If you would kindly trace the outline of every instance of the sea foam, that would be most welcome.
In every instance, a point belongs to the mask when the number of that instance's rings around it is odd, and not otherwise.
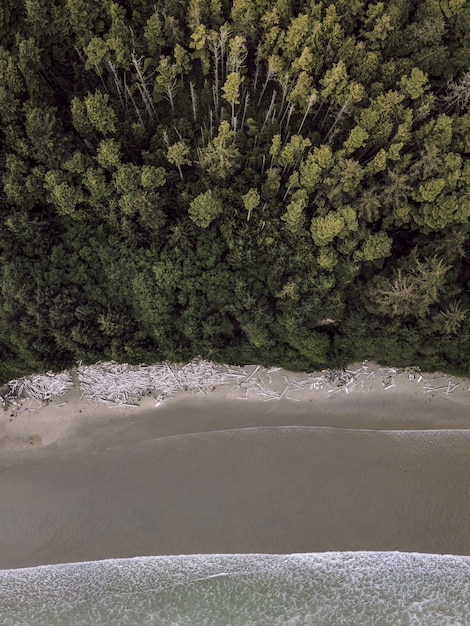
[[[20,625],[92,624],[96,626],[133,624],[196,625],[296,625],[389,624],[464,625],[470,623],[470,557],[394,552],[329,552],[285,555],[253,554],[161,556],[87,562],[0,571],[0,622],[2,626]]]

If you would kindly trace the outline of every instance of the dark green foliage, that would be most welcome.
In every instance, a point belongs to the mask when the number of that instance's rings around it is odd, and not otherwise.
[[[287,2],[275,0],[213,0],[159,1],[25,0],[20,9],[9,0],[0,9],[0,349],[0,380],[31,370],[105,358],[136,362],[189,358],[198,354],[219,361],[274,363],[294,369],[320,368],[366,358],[470,374],[470,240],[470,77],[470,8],[461,0]]]

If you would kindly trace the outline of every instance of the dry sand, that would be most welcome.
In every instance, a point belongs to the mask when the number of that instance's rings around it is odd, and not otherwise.
[[[78,387],[50,405],[35,410],[29,400],[16,410],[3,413],[0,425],[0,568],[126,556],[210,552],[292,552],[336,550],[394,550],[470,554],[470,491],[467,479],[470,474],[470,402],[469,381],[436,374],[410,380],[405,372],[395,377],[396,386],[385,390],[377,365],[369,365],[377,375],[361,389],[328,393],[330,388],[297,391],[294,398],[264,402],[261,395],[242,400],[244,390],[225,385],[206,395],[179,395],[156,407],[153,399],[145,398],[139,408],[113,408],[81,402]],[[302,375],[280,371],[277,384],[280,391],[288,378]],[[444,391],[425,393],[425,380]],[[444,392],[450,382],[454,391]]]
[[[345,389],[325,384],[324,389],[304,389],[286,394],[292,399],[268,400],[261,395],[238,388],[235,384],[223,385],[206,394],[193,394],[179,392],[158,405],[153,398],[142,398],[139,408],[119,407],[80,400],[81,394],[75,373],[75,386],[64,395],[41,407],[31,399],[0,413],[0,452],[3,458],[11,453],[50,448],[51,452],[58,449],[76,449],[82,446],[135,441],[188,433],[262,426],[326,426],[338,428],[353,428],[389,430],[404,429],[465,429],[470,427],[470,380],[439,373],[416,375],[411,381],[407,371],[394,376],[395,385],[387,390],[387,379],[375,363],[367,363],[372,376],[362,376],[362,384],[346,394]],[[280,370],[273,377],[272,389],[282,393],[287,381],[300,380],[306,375]],[[427,393],[426,384],[441,390]],[[255,371],[255,366],[246,366],[245,371]],[[350,369],[358,368],[361,364],[353,364]]]

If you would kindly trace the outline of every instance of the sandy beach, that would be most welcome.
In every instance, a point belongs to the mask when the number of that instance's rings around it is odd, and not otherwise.
[[[238,382],[218,387],[207,394],[190,394],[182,391],[158,405],[154,398],[144,397],[138,407],[117,407],[85,401],[77,384],[63,396],[42,407],[30,399],[1,413],[0,420],[0,507],[0,568],[143,555],[231,552],[300,552],[334,550],[396,550],[459,554],[470,554],[470,491],[467,484],[470,473],[470,402],[469,381],[440,374],[412,374],[397,370],[390,385],[390,373],[370,363],[349,389],[334,382],[313,388],[313,384],[293,392],[291,383],[305,375],[278,370],[269,379],[278,396],[291,384],[281,399],[271,399]],[[253,376],[255,366],[245,367],[246,376]]]
[[[367,363],[367,374],[362,374],[358,385],[348,392],[345,385],[334,382],[319,388],[303,388],[287,393],[288,398],[270,399],[256,392],[256,386],[247,391],[240,382],[224,384],[206,393],[178,392],[161,403],[150,397],[143,397],[137,408],[81,400],[82,393],[74,370],[72,376],[75,385],[62,396],[42,405],[29,398],[0,412],[0,448],[3,458],[19,451],[77,449],[83,446],[125,442],[199,432],[263,426],[322,426],[340,428],[392,430],[437,429],[470,429],[470,380],[440,373],[411,374],[407,371],[401,371],[393,377],[394,384],[389,388],[389,368],[380,368],[376,363]],[[280,369],[270,376],[270,387],[280,395],[288,383],[304,379],[306,374]],[[250,365],[239,369],[251,376],[258,366]],[[356,371],[362,364],[353,364],[350,371]],[[323,375],[319,372],[310,374],[312,378]]]

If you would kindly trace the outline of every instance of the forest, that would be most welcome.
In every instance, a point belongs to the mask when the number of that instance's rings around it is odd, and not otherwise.
[[[0,20],[0,380],[49,368],[57,370],[104,359],[130,363],[181,362],[198,355],[217,362],[270,364],[301,371],[341,366],[359,360],[470,374],[470,4],[463,0],[120,0],[2,0]]]

